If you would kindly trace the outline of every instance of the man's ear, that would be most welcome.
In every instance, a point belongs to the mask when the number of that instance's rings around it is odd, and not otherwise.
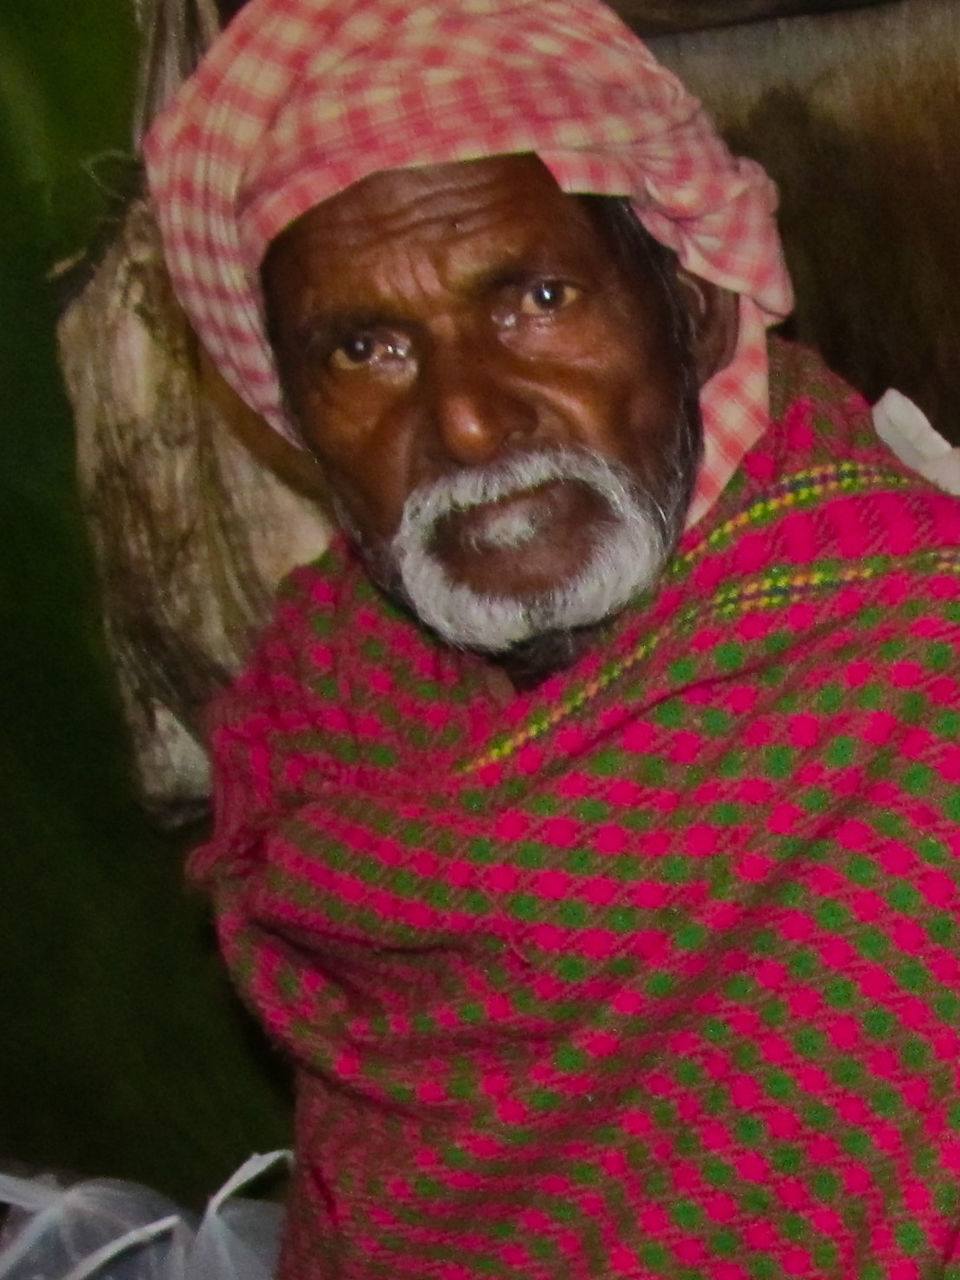
[[[677,278],[681,296],[685,301],[691,320],[692,348],[698,381],[701,387],[714,375],[729,364],[736,349],[739,323],[739,298],[737,294],[692,274],[678,264]]]

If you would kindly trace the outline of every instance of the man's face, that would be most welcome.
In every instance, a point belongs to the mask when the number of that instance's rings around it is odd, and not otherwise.
[[[582,202],[563,193],[536,156],[513,156],[376,174],[309,211],[274,241],[262,271],[278,361],[292,413],[337,498],[343,523],[357,541],[374,576],[453,642],[498,651],[544,630],[595,623],[656,576],[681,526],[690,477],[676,476],[676,439],[684,421],[684,376],[662,285],[651,268],[625,273]]]

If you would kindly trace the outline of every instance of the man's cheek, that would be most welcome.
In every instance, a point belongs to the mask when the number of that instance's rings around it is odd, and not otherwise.
[[[403,498],[381,473],[381,468],[364,459],[362,452],[327,435],[322,445],[312,450],[321,471],[335,509],[334,514],[343,530],[356,536],[356,540],[368,541],[380,537],[389,537],[398,524],[402,512]]]

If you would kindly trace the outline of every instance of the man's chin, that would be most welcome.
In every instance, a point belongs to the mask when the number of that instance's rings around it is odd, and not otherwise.
[[[367,548],[360,547],[368,574],[386,596],[405,609],[423,625],[453,647],[498,657],[570,628],[556,621],[557,610],[551,602],[554,590],[521,590],[514,594],[496,593],[482,588],[429,552],[404,559],[402,568],[392,556],[385,554],[372,556]]]
[[[435,632],[453,648],[480,653],[501,665],[517,690],[531,689],[552,674],[571,666],[588,647],[598,629],[598,624],[570,628],[549,627],[537,630],[534,620],[528,615],[525,626],[516,638],[508,641],[491,626],[476,625],[466,632],[459,622],[449,625],[433,616],[428,608],[426,617],[411,598],[395,568],[387,570],[382,559],[375,563],[364,556],[371,578],[387,597],[406,610],[424,627]],[[484,618],[490,623],[490,599],[477,593],[477,600]],[[500,609],[505,601],[501,598],[492,602],[495,609]]]
[[[510,594],[478,589],[453,575],[438,558],[427,553],[404,560],[399,577],[399,595],[421,621],[453,646],[500,657],[525,646],[593,628],[624,608],[630,599],[649,586],[661,570],[665,557],[661,540],[651,535],[645,549],[612,546],[610,539],[600,545],[584,570],[561,577],[555,584],[543,590],[537,574],[537,590],[515,590]],[[552,639],[548,644],[569,651],[569,642]],[[514,569],[514,583],[523,577]]]

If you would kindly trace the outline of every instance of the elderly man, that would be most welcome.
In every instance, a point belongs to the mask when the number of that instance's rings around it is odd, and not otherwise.
[[[242,991],[297,1064],[297,1162],[281,1271],[284,1280],[869,1277],[960,1275],[960,926],[960,687],[960,508],[901,468],[877,443],[865,404],[806,353],[773,343],[768,393],[766,326],[790,306],[773,224],[774,190],[754,164],[732,159],[692,99],[612,15],[589,0],[469,0],[448,8],[363,0],[251,0],[156,126],[146,146],[152,188],[177,291],[223,373],[273,425],[311,451],[345,534],[319,563],[295,573],[250,667],[217,707],[210,732],[218,779],[216,829],[191,866],[215,895],[224,952]]]

